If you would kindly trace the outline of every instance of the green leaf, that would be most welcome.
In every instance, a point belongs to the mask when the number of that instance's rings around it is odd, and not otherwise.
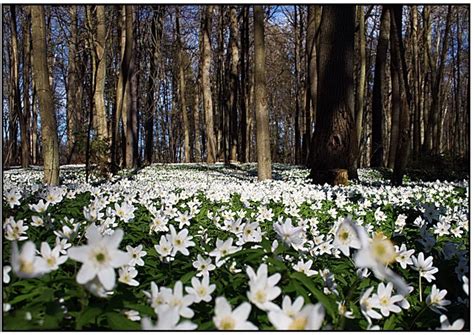
[[[141,329],[140,324],[132,321],[128,319],[123,315],[115,312],[108,312],[110,313],[106,313],[107,321],[110,328],[110,329],[115,330],[139,330]]]
[[[79,316],[76,321],[76,330],[80,330],[86,325],[93,323],[95,323],[97,316],[101,314],[102,311],[103,310],[97,307],[87,307]]]
[[[334,320],[336,316],[336,309],[335,304],[328,299],[326,295],[318,289],[316,287],[312,281],[305,274],[298,272],[293,272],[290,277],[295,279],[301,282],[316,298],[325,308],[330,315]]]
[[[383,329],[384,330],[394,330],[395,326],[395,320],[396,316],[397,315],[393,314],[384,322]]]
[[[184,284],[188,283],[195,274],[195,271],[190,271],[183,275],[180,279],[180,281]]]

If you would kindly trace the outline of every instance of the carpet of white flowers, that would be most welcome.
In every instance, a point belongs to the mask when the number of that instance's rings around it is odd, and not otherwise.
[[[368,329],[403,330],[469,329],[469,181],[447,182],[408,182],[402,187],[393,187],[374,170],[359,169],[360,181],[345,187],[314,186],[306,178],[309,171],[302,168],[273,164],[273,181],[257,182],[255,165],[174,165],[152,165],[138,171],[123,172],[109,180],[92,179],[86,184],[84,168],[71,166],[61,168],[61,186],[48,188],[41,185],[41,169],[12,169],[3,173],[3,329],[8,330],[44,329],[80,330],[191,329],[205,330],[260,329],[364,330]]]

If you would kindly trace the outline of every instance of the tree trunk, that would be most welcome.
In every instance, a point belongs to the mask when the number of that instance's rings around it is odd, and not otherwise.
[[[258,180],[272,179],[271,162],[269,119],[267,104],[265,61],[264,21],[264,12],[262,6],[258,5],[254,7],[254,39],[255,47],[254,64],[255,68],[254,72],[255,88],[254,94],[255,98],[255,108],[257,132],[257,152],[258,174]]]
[[[365,94],[366,72],[366,45],[365,26],[365,22],[363,6],[358,6],[358,23],[359,29],[358,33],[359,41],[359,59],[360,69],[358,78],[357,95],[356,113],[355,118],[357,151],[361,151],[363,125],[362,124],[364,111],[365,101]],[[355,159],[353,168],[357,169],[358,163],[358,159]]]
[[[249,68],[249,6],[244,5],[242,8],[241,42],[240,71],[241,75],[240,90],[241,117],[240,122],[241,144],[240,146],[241,150],[240,158],[242,162],[249,162],[249,148],[250,142],[248,139],[249,135],[248,128],[248,120],[250,115],[249,108]]]
[[[239,54],[237,38],[238,38],[238,23],[236,10],[236,6],[232,5],[229,10],[230,24],[230,37],[229,41],[230,47],[229,47],[231,56],[230,59],[230,95],[229,99],[230,111],[229,119],[230,119],[229,129],[230,151],[230,161],[233,162],[237,161],[238,131],[238,108],[238,97],[239,81],[238,74]]]
[[[199,74],[196,79],[196,85],[194,89],[194,102],[193,106],[194,128],[194,145],[195,151],[194,162],[201,162],[202,160],[201,140],[200,138],[201,133],[200,110],[200,95],[201,89],[199,79]]]
[[[408,158],[410,142],[410,117],[408,107],[407,91],[408,87],[406,79],[406,67],[403,63],[404,51],[402,36],[402,19],[403,5],[391,5],[390,10],[391,20],[390,18],[391,52],[391,62],[393,67],[392,72],[392,97],[393,105],[398,105],[399,111],[399,123],[398,136],[396,146],[396,154],[394,162],[394,170],[391,182],[395,185],[402,185],[403,177]],[[394,77],[398,79],[393,80]]]
[[[33,69],[34,79],[39,99],[41,119],[41,126],[43,145],[44,174],[43,181],[49,185],[59,185],[59,149],[56,120],[53,97],[49,83],[49,77],[47,59],[46,36],[46,29],[44,7],[40,6],[31,6],[32,27],[33,55]]]
[[[70,8],[70,12],[71,24],[70,23],[71,36],[68,45],[68,71],[67,94],[67,140],[68,164],[72,161],[75,162],[75,153],[77,150],[77,136],[79,124],[78,116],[81,112],[82,90],[82,86],[79,82],[79,71],[77,61],[78,33],[77,6],[73,4]]]
[[[188,113],[186,103],[186,98],[185,94],[186,92],[185,81],[184,68],[183,49],[180,32],[180,6],[176,6],[176,38],[177,52],[178,72],[179,76],[178,83],[178,89],[179,103],[181,111],[183,122],[184,144],[184,163],[191,163],[190,133],[190,129],[188,117]]]
[[[301,71],[300,66],[301,64],[300,59],[301,37],[300,30],[298,24],[298,6],[294,6],[294,10],[295,16],[294,21],[295,43],[295,92],[296,90],[295,101],[294,129],[295,135],[295,154],[294,164],[301,164],[301,149],[302,151],[301,142],[300,124],[301,104]],[[299,24],[302,25],[301,21]]]
[[[376,54],[375,72],[374,79],[372,107],[372,146],[371,167],[383,167],[383,162],[384,151],[383,142],[383,123],[384,89],[386,61],[390,32],[390,15],[387,7],[383,6],[381,18],[381,29]]]
[[[430,90],[431,86],[430,81],[434,80],[431,77],[430,62],[431,36],[431,22],[430,18],[431,12],[431,7],[426,4],[423,8],[423,23],[424,27],[423,34],[423,48],[424,52],[423,57],[423,71],[425,75],[424,82],[423,96],[424,104],[423,112],[424,126],[424,135],[423,140],[422,151],[425,153],[431,152],[433,146],[432,125],[430,113],[430,107],[429,103],[430,99]]]
[[[16,164],[17,150],[17,132],[18,130],[17,123],[20,119],[20,125],[22,134],[20,135],[23,141],[23,132],[26,136],[26,129],[23,130],[24,122],[21,122],[22,117],[20,92],[19,83],[19,51],[17,35],[16,9],[16,5],[10,5],[10,10],[11,48],[10,75],[11,84],[10,85],[10,107],[9,111],[11,116],[10,131],[9,141],[10,139],[11,154],[10,158],[15,160]],[[22,165],[28,163],[21,160]],[[23,159],[23,148],[21,153]],[[22,141],[22,148],[24,146]]]
[[[448,42],[451,20],[451,16],[452,8],[449,4],[446,19],[445,31],[439,63],[439,67],[435,74],[434,79],[432,83],[432,102],[430,116],[432,116],[431,120],[434,126],[433,135],[433,148],[435,153],[440,153],[441,127],[441,111],[442,105],[441,94],[441,85],[443,76],[447,53],[448,47]]]
[[[319,84],[317,103],[316,127],[312,141],[310,160],[311,171],[310,176],[315,184],[332,184],[345,183],[348,179],[340,177],[345,175],[353,162],[356,144],[356,136],[354,124],[354,92],[353,71],[355,6],[347,5],[325,5],[322,12],[320,38],[320,49],[318,66]]]
[[[24,13],[23,28],[23,52],[22,56],[23,66],[23,110],[20,114],[21,142],[21,163],[23,168],[29,167],[30,161],[30,129],[29,125],[30,119],[30,87],[31,55],[30,19],[29,13]]]
[[[213,6],[208,4],[204,10],[203,8],[202,33],[202,41],[201,72],[203,95],[203,103],[205,115],[207,152],[207,163],[214,163],[216,160],[216,143],[214,131],[213,108],[211,86],[210,76],[211,56],[211,43],[210,39],[211,25],[211,21]]]

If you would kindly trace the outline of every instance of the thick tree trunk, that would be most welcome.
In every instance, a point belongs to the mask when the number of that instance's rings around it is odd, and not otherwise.
[[[211,44],[210,40],[211,20],[213,5],[207,5],[205,9],[203,9],[202,32],[202,54],[201,58],[202,62],[201,67],[201,72],[203,95],[203,103],[205,115],[207,152],[207,163],[214,163],[216,160],[216,143],[214,129],[213,108],[211,86],[210,76],[211,56]]]
[[[265,65],[265,52],[264,29],[264,12],[262,6],[254,6],[254,39],[255,47],[254,64],[255,68],[254,72],[255,88],[255,108],[257,132],[257,151],[258,173],[258,180],[272,179],[271,162],[270,142],[269,119],[267,104],[266,80]]]
[[[43,6],[31,6],[32,27],[33,55],[33,71],[36,88],[38,93],[40,109],[43,146],[44,174],[43,181],[49,185],[59,185],[59,149],[56,119],[52,92],[49,83],[49,74],[47,61],[46,32],[45,15]]]
[[[355,6],[349,5],[326,5],[323,9],[321,21],[320,42],[320,49],[318,65],[319,81],[320,85],[318,91],[316,123],[316,127],[312,141],[310,160],[311,171],[310,175],[314,183],[321,184],[327,183],[332,185],[345,182],[343,178],[355,158],[356,136],[354,124],[354,85],[353,74],[354,40]]]
[[[372,144],[371,167],[382,167],[384,159],[383,132],[384,89],[386,61],[390,32],[390,15],[387,7],[383,5],[381,20],[381,29],[376,54],[375,70],[372,103]]]
[[[179,104],[183,121],[184,145],[184,162],[187,163],[191,162],[190,132],[190,128],[189,124],[188,113],[186,103],[186,93],[185,80],[184,67],[183,48],[180,33],[180,6],[176,6],[176,39],[177,51],[178,73],[179,77],[178,82],[178,88]]]
[[[403,5],[391,5],[390,10],[391,20],[390,18],[391,50],[391,60],[393,68],[392,75],[399,79],[397,84],[397,80],[392,80],[392,97],[393,105],[398,105],[399,111],[399,123],[398,136],[396,148],[396,154],[394,162],[394,170],[391,182],[395,185],[401,185],[403,180],[403,176],[407,163],[411,138],[410,137],[410,117],[408,108],[407,89],[408,89],[406,71],[406,67],[403,63],[404,51],[402,36],[402,17]]]

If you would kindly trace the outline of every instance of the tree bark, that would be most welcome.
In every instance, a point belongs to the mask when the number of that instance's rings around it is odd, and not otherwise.
[[[294,129],[295,135],[295,153],[294,164],[301,164],[301,135],[300,131],[301,97],[301,62],[300,57],[301,39],[300,28],[298,24],[298,6],[294,6],[294,11],[295,15],[294,22],[295,44],[295,92],[296,90],[295,101]],[[302,25],[301,21],[299,24]]]
[[[318,89],[317,105],[316,126],[312,141],[310,160],[311,171],[310,176],[315,184],[333,184],[344,182],[344,178],[338,178],[348,172],[341,171],[350,169],[355,156],[356,136],[354,124],[354,85],[353,74],[354,40],[355,6],[347,5],[325,5],[322,12],[320,36],[320,49],[318,67],[320,89]]]
[[[191,162],[190,134],[190,129],[188,117],[188,113],[186,103],[186,98],[185,94],[186,90],[185,83],[184,66],[183,49],[181,37],[180,32],[180,6],[176,6],[176,38],[177,52],[178,72],[179,76],[178,83],[178,88],[179,103],[181,111],[183,122],[184,144],[184,162],[187,163]]]
[[[364,111],[365,101],[365,94],[366,72],[366,45],[365,26],[365,22],[363,6],[358,6],[358,25],[359,29],[358,33],[359,41],[359,59],[360,69],[358,78],[357,95],[356,113],[355,118],[357,151],[359,152],[361,150],[363,126],[362,125]],[[358,165],[358,159],[354,161],[354,168],[356,169]]]
[[[29,13],[24,13],[23,26],[23,51],[22,55],[23,69],[23,109],[20,115],[21,143],[21,164],[23,168],[29,167],[30,161],[30,129],[29,125],[30,119],[30,92],[31,50],[30,23]]]
[[[271,162],[269,119],[267,104],[266,80],[265,65],[265,52],[264,29],[264,12],[262,6],[258,5],[254,7],[254,39],[255,47],[254,64],[255,68],[254,72],[255,88],[255,108],[257,132],[257,149],[258,179],[260,180],[272,179]]]
[[[207,5],[205,9],[203,9],[202,32],[202,39],[201,72],[203,95],[203,103],[205,115],[207,152],[207,163],[214,163],[216,160],[216,143],[214,129],[213,108],[211,86],[210,76],[211,56],[211,44],[210,39],[211,23],[211,19],[213,7],[212,5]]]
[[[41,126],[43,145],[44,175],[43,182],[49,185],[59,185],[59,146],[58,142],[56,118],[54,108],[53,96],[51,90],[49,82],[49,74],[47,61],[46,32],[45,15],[43,6],[31,6],[32,27],[33,55],[33,71],[34,79],[39,99],[41,119]]]
[[[26,132],[26,129],[23,129],[24,124],[21,120],[22,116],[20,91],[19,86],[19,51],[17,35],[17,28],[16,5],[10,5],[10,15],[11,45],[10,75],[10,99],[9,103],[10,121],[10,134],[9,139],[10,143],[9,150],[11,154],[9,157],[9,162],[12,158],[16,163],[17,151],[17,130],[18,132],[17,122],[20,121],[21,132],[22,132],[21,137],[23,141],[23,132]],[[23,148],[21,153],[23,158]],[[23,167],[23,160],[21,162]]]
[[[402,19],[403,5],[390,5],[390,13],[391,17],[390,22],[391,47],[392,77],[395,75],[396,80],[392,80],[392,97],[393,105],[398,105],[399,111],[398,137],[396,145],[396,154],[394,162],[394,170],[391,182],[395,185],[401,185],[403,180],[403,176],[407,163],[411,138],[410,137],[410,116],[408,108],[409,105],[407,97],[407,91],[408,87],[406,79],[406,67],[403,63],[404,51],[402,36]]]
[[[382,167],[384,159],[383,134],[384,87],[386,62],[390,33],[390,15],[387,7],[383,6],[381,18],[381,28],[377,47],[374,79],[372,107],[372,146],[371,167]]]
[[[248,120],[250,116],[249,107],[249,64],[249,6],[244,5],[242,8],[241,42],[240,71],[241,75],[240,88],[240,98],[241,114],[240,125],[241,141],[240,145],[241,151],[240,158],[242,162],[249,162],[249,144],[250,146],[248,127],[249,127]]]
[[[237,161],[238,135],[238,99],[239,79],[238,74],[239,54],[237,38],[238,38],[238,23],[236,10],[236,6],[231,5],[229,10],[230,26],[230,31],[229,48],[231,56],[230,59],[230,97],[229,97],[230,113],[229,137],[230,143],[230,161],[233,162]]]

